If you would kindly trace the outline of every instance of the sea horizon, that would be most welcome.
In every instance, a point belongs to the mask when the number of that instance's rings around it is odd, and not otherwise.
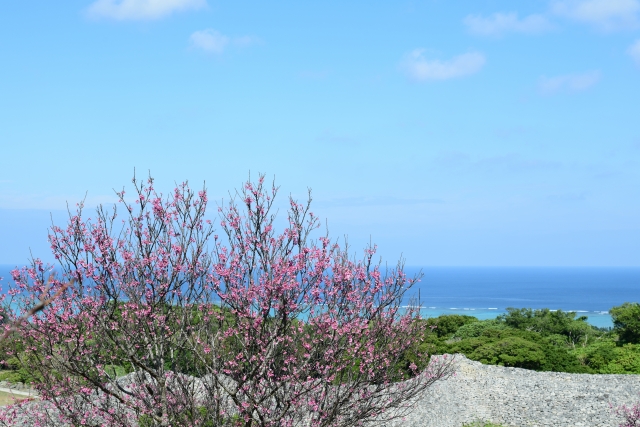
[[[423,308],[420,313],[424,317],[436,317],[443,314],[462,314],[471,315],[484,320],[506,313],[507,308],[522,308],[560,310],[567,312],[576,312],[576,317],[586,316],[588,323],[600,327],[612,327],[613,323],[608,310],[625,302],[637,302],[640,288],[640,267],[498,267],[476,266],[462,267],[404,266],[404,273],[411,277],[422,271],[424,277],[405,294],[404,305],[409,305],[418,301]]]
[[[638,292],[640,288],[640,267],[550,267],[438,266],[404,266],[404,273],[410,278],[422,272],[422,279],[406,292],[401,304],[405,307],[418,304],[422,307],[420,313],[423,318],[449,314],[470,315],[482,320],[494,318],[505,313],[509,307],[518,308],[561,310],[567,312],[576,312],[576,318],[586,315],[588,323],[598,327],[612,327],[613,323],[608,310],[625,302],[638,302]],[[10,271],[16,267],[11,264],[0,264],[0,272],[3,288],[10,279]]]

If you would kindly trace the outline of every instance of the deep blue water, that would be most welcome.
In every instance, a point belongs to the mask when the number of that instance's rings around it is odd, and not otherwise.
[[[422,267],[423,279],[407,293],[406,304],[409,297],[417,298],[419,293],[422,306],[427,308],[422,312],[423,316],[433,316],[456,313],[472,315],[482,319],[491,318],[505,311],[507,307],[560,309],[564,311],[577,311],[579,316],[583,315],[588,317],[588,322],[597,326],[612,326],[612,321],[608,313],[609,309],[626,301],[633,302],[640,302],[640,268],[618,268],[518,267],[509,268],[479,267]],[[406,267],[405,272],[410,275],[416,274],[420,267]]]
[[[406,295],[403,304],[410,304],[410,299],[420,297],[420,302],[424,309],[421,315],[428,317],[455,313],[472,315],[482,319],[492,318],[504,312],[507,307],[524,308],[546,308],[577,312],[588,317],[588,322],[597,326],[612,326],[611,318],[608,313],[609,309],[626,301],[633,302],[640,302],[640,268],[610,268],[518,267],[510,268],[476,267],[406,267],[405,271],[410,277],[422,270],[424,277]],[[3,288],[10,276],[9,272],[14,266],[0,265],[0,277],[4,277]]]

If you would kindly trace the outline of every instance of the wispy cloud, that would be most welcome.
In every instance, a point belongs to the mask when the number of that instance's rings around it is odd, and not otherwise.
[[[230,37],[223,34],[213,29],[207,29],[193,32],[189,39],[190,46],[212,54],[222,54],[229,45],[244,47],[260,43],[260,39],[252,36]]]
[[[125,20],[151,20],[163,18],[175,12],[198,9],[206,7],[206,0],[97,0],[87,8],[87,15],[93,18],[105,18],[124,21]]]
[[[415,81],[444,80],[472,75],[480,71],[487,61],[482,53],[475,52],[464,53],[449,60],[429,60],[424,56],[425,49],[416,49],[409,54],[402,63],[402,67],[409,78]]]
[[[592,25],[600,30],[609,31],[636,28],[640,27],[640,20],[638,16],[640,12],[640,0],[562,0],[553,2],[551,8],[552,12],[557,15],[562,16],[581,22]]]
[[[254,36],[246,35],[244,36],[236,37],[232,39],[232,43],[237,46],[241,47],[245,47],[262,43],[262,39],[259,38]]]
[[[544,94],[553,94],[563,92],[578,92],[586,90],[596,84],[600,80],[601,72],[596,70],[580,74],[570,74],[551,77],[544,76],[539,79],[539,89]]]
[[[488,17],[484,17],[480,15],[468,15],[463,22],[470,32],[477,35],[488,36],[500,36],[506,33],[516,33],[535,34],[544,32],[554,28],[545,16],[538,14],[529,15],[520,19],[515,11],[508,13],[496,13]]]
[[[640,39],[638,39],[628,48],[627,52],[631,57],[639,68],[640,66]]]
[[[221,54],[229,43],[229,37],[226,36],[212,29],[207,29],[192,33],[189,39],[191,45],[207,52]]]

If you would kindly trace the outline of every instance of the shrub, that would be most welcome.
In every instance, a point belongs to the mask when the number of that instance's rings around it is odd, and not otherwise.
[[[534,310],[527,308],[515,309],[517,308],[507,308],[507,313],[498,317],[498,320],[510,327],[517,329],[537,332],[544,336],[553,335],[560,335],[565,337],[567,344],[573,347],[577,345],[586,346],[594,337],[602,334],[602,332],[594,328],[586,322],[587,316],[582,316],[576,319],[576,312],[565,312],[561,310],[538,309]]]
[[[447,338],[453,335],[461,327],[468,324],[472,324],[478,322],[478,319],[472,316],[464,315],[442,315],[436,318],[431,318],[427,319],[427,324],[439,338]]]
[[[480,336],[461,340],[450,345],[448,351],[454,353],[464,353],[468,358],[487,364],[515,367],[541,371],[588,372],[588,368],[581,366],[577,358],[568,352],[566,348],[557,346],[550,342],[546,338],[535,332],[525,331],[504,327],[486,327]]]
[[[620,344],[633,343],[640,343],[640,304],[626,302],[620,306],[613,307],[610,311],[614,325],[614,331],[618,333]]]
[[[455,332],[454,337],[461,339],[476,338],[481,336],[486,330],[491,329],[502,330],[506,328],[506,325],[498,320],[494,319],[482,321],[468,323],[462,326]]]
[[[403,356],[411,351],[426,359],[419,347],[427,327],[414,308],[401,314],[400,299],[415,281],[404,276],[401,262],[395,270],[386,270],[374,263],[375,247],[366,248],[362,261],[355,261],[345,248],[323,236],[313,241],[310,236],[320,223],[310,210],[311,197],[304,205],[290,198],[286,229],[277,233],[273,205],[278,188],[267,188],[261,176],[257,183],[247,183],[227,207],[219,207],[221,237],[206,218],[207,191],[195,192],[183,183],[167,198],[155,192],[152,178],[145,183],[134,180],[136,203],[127,203],[124,191],[118,193],[125,220],[121,221],[117,207],[112,210],[100,207],[94,220],[85,218],[82,205],[70,217],[66,228],[53,226],[49,237],[55,257],[62,266],[62,277],[49,279],[50,268],[35,258],[30,267],[11,272],[15,285],[12,292],[18,299],[8,309],[33,307],[41,296],[52,301],[27,322],[22,322],[15,341],[24,352],[14,351],[20,362],[41,377],[39,391],[44,400],[56,406],[63,421],[76,425],[89,423],[124,426],[138,424],[171,426],[216,424],[237,416],[245,426],[286,426],[304,421],[319,426],[354,426],[376,417],[402,417],[415,397],[435,381],[450,374],[450,363],[442,357],[423,371],[414,363],[402,367]],[[121,379],[119,367],[130,373]]]
[[[635,404],[631,406],[623,405],[613,409],[613,413],[622,418],[623,422],[618,427],[640,427],[640,402],[636,402]]]
[[[578,358],[595,373],[606,374],[640,374],[640,345],[636,344],[626,344],[618,347],[614,341],[601,341],[576,352]]]

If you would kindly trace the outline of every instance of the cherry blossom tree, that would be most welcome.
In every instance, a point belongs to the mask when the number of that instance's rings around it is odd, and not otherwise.
[[[623,419],[623,422],[619,424],[619,427],[640,427],[640,402],[637,402],[631,406],[626,405],[622,405],[614,408],[612,406],[612,410],[614,414]]]
[[[427,324],[419,319],[418,307],[401,308],[401,300],[418,278],[406,278],[400,262],[394,270],[374,262],[376,246],[366,248],[360,261],[325,234],[318,237],[319,219],[310,211],[311,195],[303,205],[290,197],[286,223],[278,232],[275,203],[278,189],[260,177],[256,183],[247,182],[227,206],[218,207],[220,235],[207,218],[207,191],[193,192],[185,182],[166,197],[156,192],[152,178],[141,182],[134,178],[135,202],[119,191],[119,203],[111,209],[99,207],[94,218],[87,218],[80,204],[65,228],[53,226],[49,236],[53,252],[60,266],[56,277],[50,278],[52,268],[35,259],[30,266],[14,271],[7,316],[16,319],[43,300],[48,302],[27,321],[10,323],[17,332],[12,338],[14,355],[33,372],[42,401],[7,410],[0,419],[9,425],[27,419],[42,425],[171,426],[355,426],[403,416],[422,391],[453,372],[450,358],[434,358],[425,370],[405,361],[406,353],[417,354]]]

